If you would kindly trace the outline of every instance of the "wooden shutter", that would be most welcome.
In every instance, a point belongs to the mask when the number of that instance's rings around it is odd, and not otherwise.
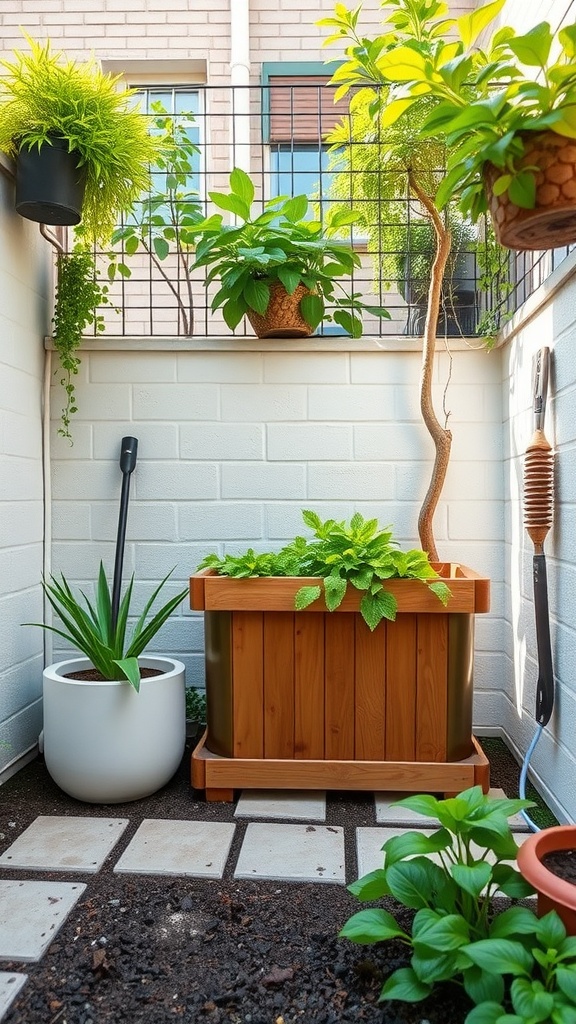
[[[326,135],[348,112],[349,100],[348,95],[335,104],[334,99],[335,87],[327,85],[330,76],[271,76],[269,80],[270,142],[279,143],[286,142],[305,143],[323,141]]]

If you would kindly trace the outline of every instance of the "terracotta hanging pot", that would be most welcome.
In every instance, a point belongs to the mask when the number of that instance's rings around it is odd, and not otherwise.
[[[548,828],[532,835],[519,847],[517,858],[518,868],[526,880],[536,889],[538,896],[538,914],[541,916],[554,909],[561,918],[569,935],[576,935],[576,884],[562,879],[547,868],[542,862],[546,854],[567,850],[576,850],[576,825],[566,825]]]
[[[539,170],[536,174],[536,205],[534,209],[521,208],[512,203],[507,192],[499,196],[493,195],[492,186],[495,180],[502,175],[502,170],[489,164],[485,171],[485,179],[489,208],[497,240],[502,246],[516,250],[546,250],[576,242],[576,141],[549,131],[524,134],[525,153],[519,163],[520,167],[538,166]]]
[[[290,296],[280,281],[274,281],[270,287],[270,298],[266,312],[262,315],[253,310],[249,310],[247,314],[250,323],[258,338],[308,337],[312,335],[313,330],[303,317],[300,311],[300,302],[304,295],[309,294],[309,290],[303,284],[299,284],[294,292]]]
[[[16,193],[15,206],[18,213],[25,218],[50,225],[75,225],[80,224],[86,180],[86,169],[78,166],[78,152],[69,152],[67,140],[53,136],[51,143],[29,149],[25,147],[20,149],[16,163]]]

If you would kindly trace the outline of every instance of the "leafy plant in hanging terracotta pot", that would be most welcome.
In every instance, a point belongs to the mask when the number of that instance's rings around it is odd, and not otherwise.
[[[258,337],[307,337],[323,322],[334,322],[356,339],[362,335],[362,312],[389,318],[388,310],[364,303],[359,294],[350,291],[339,279],[349,279],[360,265],[360,258],[351,245],[338,236],[338,232],[356,221],[359,215],[346,211],[335,214],[326,230],[319,222],[306,219],[309,206],[307,196],[273,198],[263,203],[263,213],[254,214],[255,189],[250,177],[241,169],[235,167],[230,176],[230,193],[209,193],[215,206],[236,216],[240,224],[224,224],[222,214],[216,214],[195,228],[201,235],[193,268],[209,267],[206,286],[218,279],[220,286],[210,305],[213,310],[221,308],[226,324],[234,330],[246,314]]]
[[[573,70],[576,53],[576,25],[568,26],[554,34],[546,21],[520,35],[511,27],[501,27],[480,50],[478,40],[503,9],[505,0],[495,0],[460,18],[448,18],[448,5],[437,0],[391,0],[392,10],[384,20],[390,31],[363,47],[356,33],[357,14],[338,6],[338,15],[321,23],[335,28],[334,40],[352,39],[345,62],[332,77],[346,88],[377,82],[388,84],[382,128],[414,115],[424,103],[430,107],[421,127],[423,137],[444,139],[447,147],[447,173],[435,196],[440,209],[453,199],[475,222],[483,212],[490,211],[500,243],[514,249],[552,248],[576,240],[576,77]]]
[[[149,185],[149,170],[159,152],[158,143],[149,133],[147,120],[135,106],[133,91],[120,87],[120,76],[105,74],[94,59],[79,63],[52,49],[49,41],[42,44],[26,36],[30,52],[15,51],[11,60],[1,61],[5,73],[0,78],[0,149],[17,160],[16,205],[23,216],[49,224],[77,225],[81,220],[84,237],[91,241],[108,241],[122,211],[126,211]],[[70,203],[64,189],[64,183],[74,186],[75,192]],[[45,188],[48,184],[55,189],[52,193],[37,193],[37,187]]]

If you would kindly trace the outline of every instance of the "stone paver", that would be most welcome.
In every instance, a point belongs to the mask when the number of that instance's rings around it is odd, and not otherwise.
[[[1,880],[0,885],[0,959],[21,962],[38,962],[86,888],[85,884],[54,881]]]
[[[435,819],[420,815],[406,808],[393,806],[394,802],[410,795],[404,792],[378,792],[374,794],[376,822],[383,825],[414,826],[420,828],[429,825],[437,825]],[[508,820],[512,831],[527,831],[528,827],[523,818],[518,814],[513,816]],[[490,788],[489,794],[492,798],[503,799],[506,795],[502,788]]]
[[[356,830],[357,838],[358,878],[383,866],[383,860],[382,847],[386,841],[394,835],[400,834],[401,829],[390,827],[361,827]],[[425,835],[431,835],[436,830],[423,828],[414,829],[406,828],[401,831],[418,831]],[[528,838],[528,834],[518,833],[515,837],[516,844],[520,845]],[[488,860],[492,859],[489,853]],[[433,858],[438,855],[432,855]]]
[[[145,819],[140,826],[114,868],[114,872],[125,873],[199,877],[216,879],[222,877],[235,829],[234,823],[153,819]]]
[[[28,975],[11,972],[0,972],[0,1021],[1,1021],[15,998],[24,985],[27,979]]]
[[[248,825],[241,849],[235,874],[236,878],[301,882],[308,881],[345,884],[344,831],[342,827],[331,827],[312,825],[267,824],[256,822]]]
[[[93,873],[98,871],[129,823],[129,819],[117,819],[77,816],[39,816],[0,857],[0,867],[47,871],[78,871]]]
[[[235,817],[254,818],[287,819],[305,821],[326,821],[326,792],[297,792],[284,790],[274,791],[266,791],[248,790],[242,794],[238,801],[235,813]]]

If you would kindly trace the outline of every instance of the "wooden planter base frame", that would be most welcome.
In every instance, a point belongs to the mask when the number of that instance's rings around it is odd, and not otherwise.
[[[222,757],[209,751],[205,745],[206,733],[191,756],[191,779],[194,789],[204,789],[207,801],[233,801],[235,789],[245,788],[266,789],[369,791],[442,792],[448,797],[474,785],[481,785],[486,794],[489,788],[489,762],[476,738],[472,737],[475,753],[460,762],[443,763],[431,762],[387,762],[324,760],[284,760],[237,758]]]

